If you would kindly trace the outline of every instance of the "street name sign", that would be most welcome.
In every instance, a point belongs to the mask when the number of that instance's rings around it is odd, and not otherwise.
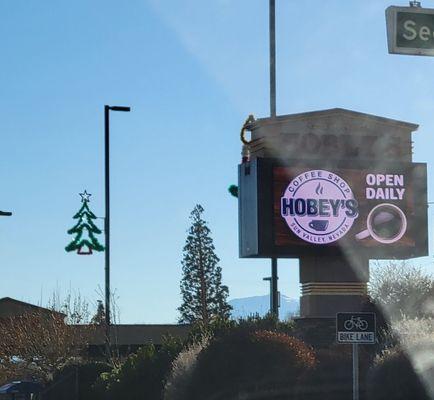
[[[430,9],[418,7],[400,7],[392,6],[387,8],[386,13],[387,32],[388,42],[388,49],[390,54],[418,55],[423,56],[434,56],[434,9]]]
[[[349,312],[347,313],[338,313],[336,321],[337,327],[337,342],[341,344],[375,344],[376,338],[376,321],[374,313],[355,313]]]

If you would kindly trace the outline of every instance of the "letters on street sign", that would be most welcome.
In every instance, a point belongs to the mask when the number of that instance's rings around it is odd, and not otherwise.
[[[350,313],[338,313],[336,322],[337,326],[337,342],[343,344],[375,344],[376,338],[376,321],[374,313]]]
[[[389,53],[396,54],[430,56],[434,56],[434,9],[429,9],[418,7],[400,7],[390,6],[386,11],[387,32]]]

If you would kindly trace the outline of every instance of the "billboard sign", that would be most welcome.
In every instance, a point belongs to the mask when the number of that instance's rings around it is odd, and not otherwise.
[[[389,253],[393,257],[393,250],[415,248],[417,239],[416,233],[423,225],[418,225],[420,209],[417,204],[425,189],[423,184],[424,170],[421,165],[411,164],[404,167],[379,166],[381,167],[318,169],[300,166],[277,166],[273,167],[274,200],[275,246],[320,246],[341,244],[368,249],[381,247],[387,252],[388,247],[394,249]]]
[[[400,7],[390,6],[386,11],[387,32],[389,53],[394,54],[434,56],[434,9],[429,9],[418,7]]]
[[[337,342],[341,344],[375,344],[376,338],[376,319],[374,313],[355,313],[348,312],[344,313],[338,313],[336,319]]]
[[[252,242],[258,243],[256,256],[298,257],[304,254],[310,254],[312,250],[327,252],[350,248],[359,252],[364,252],[372,259],[407,258],[427,255],[427,209],[426,186],[426,165],[420,163],[380,164],[376,166],[361,163],[341,164],[327,167],[294,160],[284,163],[269,159],[260,159],[245,178],[257,181],[258,210],[252,216],[256,222],[255,227],[251,220],[247,221],[246,237],[252,230],[257,228],[258,237]],[[247,209],[251,206],[246,203],[242,210]],[[247,189],[248,185],[243,182],[243,187]],[[245,201],[241,192],[241,202]]]

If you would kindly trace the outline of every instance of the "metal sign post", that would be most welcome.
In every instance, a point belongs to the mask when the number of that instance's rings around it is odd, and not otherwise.
[[[353,361],[352,365],[353,369],[353,400],[359,400],[359,360],[358,345],[357,343],[353,343],[352,348],[352,353]]]
[[[376,340],[376,318],[374,313],[354,313],[337,313],[336,323],[337,341],[340,344],[352,344],[353,396],[353,400],[359,400],[359,355],[358,348],[359,344],[375,344]]]

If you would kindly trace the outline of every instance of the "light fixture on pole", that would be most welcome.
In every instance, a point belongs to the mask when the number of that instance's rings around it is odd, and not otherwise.
[[[12,216],[12,212],[8,212],[0,211],[0,216]]]
[[[104,110],[105,145],[105,230],[105,304],[105,309],[106,337],[108,344],[110,344],[110,325],[111,321],[110,312],[110,241],[110,165],[109,161],[110,155],[110,142],[109,134],[110,130],[109,123],[109,117],[110,111],[128,112],[132,111],[130,107],[122,106],[113,106],[105,105]]]

